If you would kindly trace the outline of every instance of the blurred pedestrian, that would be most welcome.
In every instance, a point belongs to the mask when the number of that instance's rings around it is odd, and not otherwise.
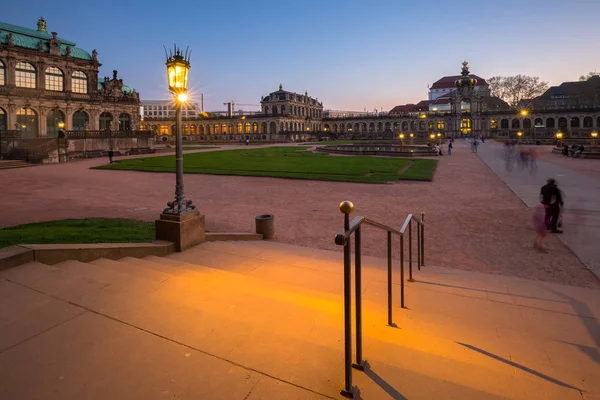
[[[452,154],[453,145],[453,141],[450,141],[448,144],[448,148],[447,152],[449,156],[450,155]]]
[[[540,204],[535,207],[533,215],[533,222],[534,228],[536,232],[536,237],[534,242],[533,247],[537,249],[541,252],[547,252],[542,245],[543,240],[547,234],[547,228],[545,222],[545,217],[546,209],[544,205]]]
[[[546,224],[552,233],[564,233],[558,229],[558,223],[561,209],[563,206],[563,197],[562,193],[558,187],[556,180],[552,178],[547,180],[547,184],[542,187],[540,193],[540,200],[542,205],[546,206]]]

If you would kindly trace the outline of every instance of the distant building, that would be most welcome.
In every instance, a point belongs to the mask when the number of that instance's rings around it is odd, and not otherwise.
[[[75,43],[58,37],[56,32],[48,33],[45,19],[39,18],[36,30],[0,22],[0,130],[18,130],[23,138],[56,136],[60,124],[66,130],[117,130],[128,131],[137,129],[139,122],[139,97],[136,91],[131,89],[117,77],[117,70],[113,71],[113,78],[98,79],[99,61],[95,49],[91,54],[85,50],[77,47]]]
[[[142,117],[147,118],[175,118],[175,104],[174,100],[142,100],[141,103]],[[188,102],[182,112],[182,118],[197,118],[201,113],[201,109],[198,103],[194,103]]]

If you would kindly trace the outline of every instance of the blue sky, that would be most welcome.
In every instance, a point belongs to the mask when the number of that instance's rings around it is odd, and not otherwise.
[[[44,16],[49,30],[87,50],[97,49],[102,64],[100,77],[111,76],[115,68],[126,83],[139,91],[142,99],[168,98],[163,45],[189,46],[192,50],[190,86],[197,102],[202,92],[206,110],[224,109],[223,102],[233,100],[239,103],[258,104],[261,96],[276,90],[281,82],[285,89],[317,97],[329,109],[359,110],[390,109],[396,105],[426,99],[428,85],[443,76],[459,74],[462,60],[469,61],[471,72],[485,78],[497,75],[525,74],[537,76],[554,85],[600,68],[600,53],[598,49],[600,4],[599,0],[443,1],[381,1],[325,0],[287,1],[258,0],[250,1],[104,1],[100,3],[81,1],[61,0],[61,7],[55,7],[44,1],[21,1],[3,9],[1,21],[35,29],[37,18]]]

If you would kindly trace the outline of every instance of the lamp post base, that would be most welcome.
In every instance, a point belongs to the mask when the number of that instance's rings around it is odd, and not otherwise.
[[[205,229],[205,216],[200,214],[197,210],[183,214],[161,214],[159,219],[155,220],[156,239],[173,242],[175,243],[176,251],[180,252],[204,241],[206,236]]]

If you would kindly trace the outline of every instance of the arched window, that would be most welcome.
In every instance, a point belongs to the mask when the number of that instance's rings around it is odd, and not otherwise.
[[[152,125],[151,128],[151,130],[153,134],[157,134],[158,132],[158,127],[156,125]]]
[[[269,125],[269,129],[271,134],[275,134],[277,133],[276,131],[277,127],[276,129],[276,124],[275,122],[271,122]]]
[[[577,117],[572,117],[571,120],[571,128],[579,128],[580,126],[580,119]]]
[[[415,121],[411,121],[410,126],[410,130],[412,131],[416,131],[417,129],[417,122]]]
[[[38,115],[36,111],[29,108],[20,108],[17,112],[17,121],[22,137],[27,138],[33,138],[38,136]]]
[[[367,125],[366,123],[362,123],[361,126],[361,132],[367,132]]]
[[[6,84],[5,71],[5,66],[3,62],[1,60],[0,62],[0,86],[4,85]]]
[[[169,131],[168,126],[164,125],[161,125],[160,127],[160,131],[159,131],[161,135],[168,135]]]
[[[267,126],[266,122],[262,122],[260,126],[260,133],[267,133]]]
[[[359,132],[360,130],[360,125],[359,123],[355,123],[354,126],[353,130],[356,132]]]
[[[82,131],[80,130],[85,130],[87,126],[89,121],[89,117],[87,113],[83,110],[79,110],[74,113],[72,119],[72,129]]]
[[[251,126],[249,122],[246,122],[244,125],[244,133],[249,135],[250,131]]]
[[[508,119],[502,119],[501,122],[501,129],[508,129],[509,127],[509,123]]]
[[[284,128],[286,132],[289,131],[290,124],[289,126],[288,122],[286,122],[284,127],[283,122],[282,125],[282,131]]]
[[[272,109],[273,113],[273,115],[277,115],[278,114],[278,110],[277,105],[274,105]]]
[[[600,128],[600,117],[598,117],[597,120],[596,126],[599,128]]]
[[[182,135],[187,135],[189,130],[188,125],[182,125]]]
[[[214,124],[214,134],[219,134],[219,124]]]
[[[229,124],[228,128],[228,132],[231,134],[235,133],[234,130],[234,126],[233,124]]]
[[[408,121],[403,121],[402,124],[402,131],[407,131],[408,129]]]
[[[531,119],[527,118],[526,118],[524,119],[523,120],[523,129],[530,129],[531,127]]]
[[[371,122],[369,125],[369,132],[373,132],[375,129],[375,124]]]
[[[221,132],[222,134],[226,134],[228,133],[227,128],[227,124],[222,124],[221,127]]]
[[[431,119],[429,122],[428,120],[428,129],[430,130],[434,130],[434,123]]]
[[[242,134],[243,132],[243,126],[241,122],[239,123],[237,123],[237,127],[236,132],[238,134]]]
[[[520,129],[520,123],[519,119],[515,118],[514,118],[511,123],[511,128],[514,129]]]
[[[425,123],[424,121],[420,121],[419,124],[419,130],[421,131],[425,131]]]
[[[45,72],[45,89],[49,91],[64,91],[64,75],[62,71],[58,68],[54,67],[48,67]]]
[[[588,116],[589,117],[585,117],[583,121],[583,127],[586,128],[592,128],[593,126],[593,118]]]
[[[6,113],[4,109],[0,108],[0,130],[6,130],[7,128],[7,118]]]
[[[112,114],[108,113],[109,112],[104,112],[100,114],[99,121],[100,125],[99,123],[100,130],[111,130],[112,128],[112,124],[113,118]]]
[[[285,105],[282,105],[281,108],[281,114],[285,114],[286,113],[286,109]]]
[[[265,114],[269,114],[269,107],[267,106],[265,106],[264,110]]]
[[[190,134],[195,135],[198,133],[197,125],[193,124],[190,127]]]
[[[203,135],[204,133],[205,135],[205,130],[204,125],[199,125],[199,134]]]
[[[560,117],[558,121],[558,125],[559,129],[565,129],[567,126],[567,119],[564,117]]]
[[[88,87],[87,76],[84,72],[80,71],[75,71],[72,75],[72,92],[75,93],[80,93],[87,94],[88,92]]]
[[[177,131],[176,129],[176,125],[172,125],[171,128],[171,135],[176,135]]]
[[[437,130],[444,130],[445,128],[445,122],[442,120],[437,120]],[[496,127],[497,129],[497,125],[496,123]]]
[[[382,132],[383,128],[383,125],[380,121],[377,125],[377,130],[378,132]]]
[[[119,117],[119,131],[130,131],[131,129],[131,117],[126,113],[122,113]]]
[[[60,123],[64,123],[65,119],[64,114],[57,108],[48,112],[47,118],[46,131],[47,131],[46,135],[49,137],[56,137],[58,132]]]
[[[541,126],[539,127],[543,126],[543,120],[540,118],[536,118],[534,122],[534,126]]]
[[[549,128],[555,128],[555,119],[553,118],[547,118],[546,123],[546,127]]]
[[[16,66],[15,74],[16,82],[15,82],[17,87],[32,88],[36,88],[36,71],[34,67],[29,63],[23,62],[19,62]]]
[[[258,123],[254,122],[252,126],[252,132],[253,134],[257,134],[258,132]]]
[[[490,119],[490,129],[495,130],[499,129],[498,128],[498,123],[496,119],[492,119],[491,121]]]

